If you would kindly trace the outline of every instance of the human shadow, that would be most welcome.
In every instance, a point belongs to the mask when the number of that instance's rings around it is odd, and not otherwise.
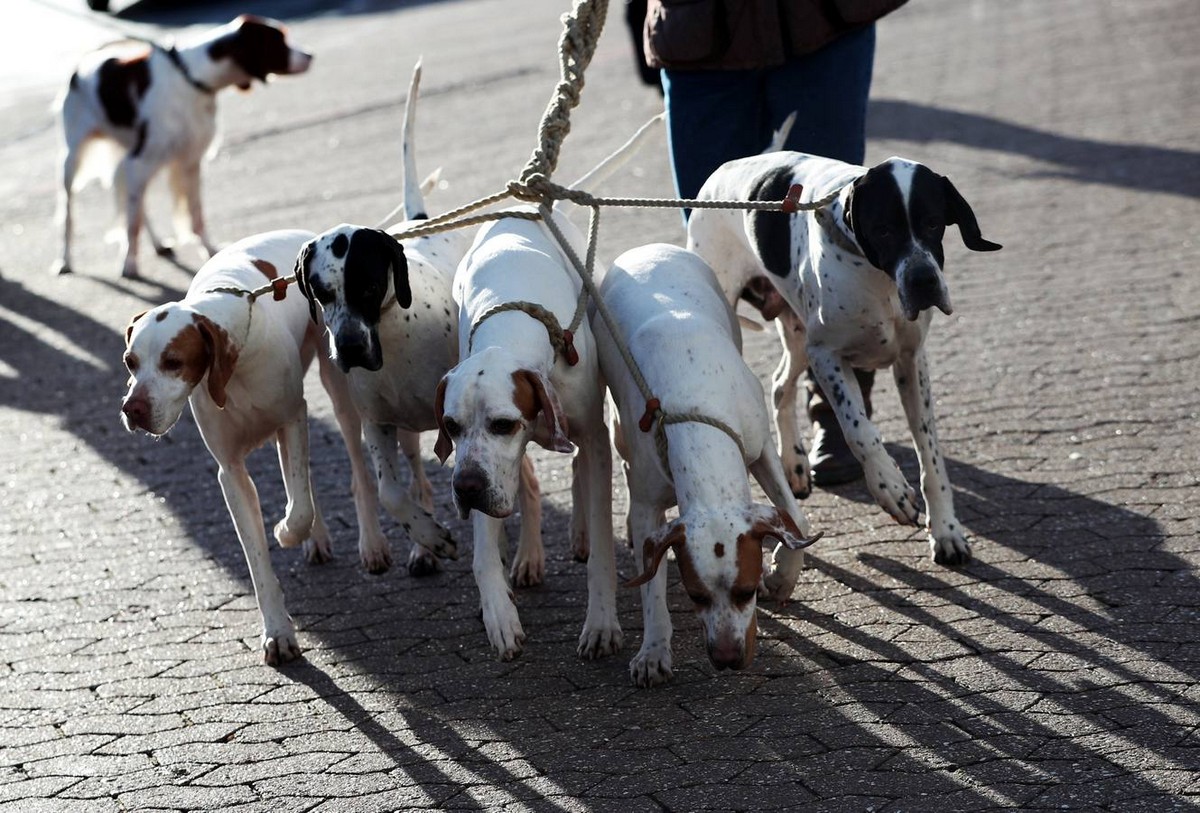
[[[1200,196],[1200,152],[1145,144],[1121,144],[1056,133],[979,114],[959,111],[902,100],[876,99],[869,102],[868,136],[873,139],[899,140],[920,143],[947,142],[979,149],[1019,154],[1059,168],[1030,173],[1032,177],[1051,177],[1194,198]]]
[[[292,20],[321,15],[349,16],[381,13],[400,8],[415,7],[446,0],[358,0],[351,2],[336,0],[238,0],[140,0],[118,9],[114,16],[120,19],[153,24],[179,26],[202,23],[221,24],[245,12],[271,18]]]

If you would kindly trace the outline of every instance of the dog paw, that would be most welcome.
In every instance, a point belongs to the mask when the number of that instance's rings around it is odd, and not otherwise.
[[[273,629],[264,629],[261,642],[264,664],[271,666],[277,666],[300,658],[302,654],[294,629],[289,619],[288,625],[281,625]]]
[[[932,531],[929,535],[929,542],[933,561],[938,564],[946,566],[956,566],[963,565],[971,561],[972,557],[971,545],[964,532],[961,525],[955,521],[945,523],[945,527]]]
[[[331,544],[328,538],[319,539],[313,536],[303,542],[303,551],[305,559],[310,565],[317,565],[326,563],[332,560],[333,557]]]
[[[802,449],[797,447],[794,452],[782,455],[782,461],[788,485],[794,496],[799,499],[805,499],[811,495],[813,486],[810,461]]]
[[[511,579],[514,586],[519,587],[534,587],[542,584],[545,576],[545,564],[544,555],[523,557],[519,554],[514,560],[511,572]]]
[[[919,509],[916,499],[916,492],[908,483],[893,460],[885,454],[879,454],[864,462],[864,474],[868,488],[878,504],[900,524],[917,525],[919,518]]]
[[[140,274],[136,263],[126,262],[123,266],[121,272],[121,276],[126,279],[140,279]]]
[[[410,576],[419,578],[435,574],[441,569],[440,561],[429,551],[419,545],[414,545],[408,556],[407,569]]]
[[[57,261],[51,265],[49,270],[51,275],[61,276],[73,273],[73,270],[69,264],[65,261]]]
[[[804,551],[783,549],[775,553],[774,562],[765,570],[759,589],[759,598],[775,600],[781,607],[789,601],[799,580],[799,575],[804,565]]]
[[[603,657],[616,654],[621,648],[623,644],[623,633],[615,616],[598,623],[592,623],[589,619],[585,624],[578,643],[577,652],[578,657],[587,660],[593,660]]]
[[[450,532],[434,519],[432,515],[426,514],[419,522],[417,528],[412,528],[405,522],[405,528],[416,542],[438,558],[454,560],[458,559],[457,545]]]
[[[666,642],[646,642],[630,663],[630,677],[634,686],[641,688],[649,688],[666,683],[673,677],[672,664],[672,657],[670,647]]]
[[[311,514],[307,522],[297,522],[286,517],[278,522],[274,527],[274,537],[282,548],[292,548],[300,545],[310,536],[312,525],[312,519]]]
[[[164,242],[153,247],[157,256],[165,258],[172,259],[176,256],[175,246],[175,242],[171,240],[164,240]]]
[[[359,550],[360,560],[363,566],[369,573],[378,575],[388,571],[391,566],[391,552],[386,539],[380,534],[373,534],[368,536],[360,535],[359,544]]]
[[[521,654],[526,638],[512,597],[509,593],[504,599],[497,601],[483,600],[481,613],[490,643],[496,651],[499,660],[506,662],[512,660]]]

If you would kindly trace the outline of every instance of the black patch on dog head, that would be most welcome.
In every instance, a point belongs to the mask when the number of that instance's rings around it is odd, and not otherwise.
[[[233,31],[212,42],[208,48],[209,56],[215,61],[229,58],[249,77],[265,81],[269,74],[288,74],[290,51],[284,30],[272,21],[251,15],[243,15],[236,20],[237,24]]]
[[[845,216],[857,242],[868,262],[894,277],[897,265],[909,242],[909,224],[902,194],[890,163],[885,163],[872,168],[853,183]]]
[[[330,245],[330,250],[334,257],[340,259],[345,257],[349,247],[349,240],[344,233],[338,233],[334,238]]]
[[[369,325],[377,325],[387,291],[389,272],[397,301],[402,308],[409,308],[412,303],[407,264],[402,245],[383,230],[360,228],[355,231],[350,239],[344,267],[346,305]]]
[[[139,105],[150,84],[149,52],[127,59],[110,58],[101,63],[98,72],[97,94],[106,117],[114,126],[131,128],[135,126]]]
[[[752,247],[765,269],[772,274],[782,278],[788,275],[792,266],[791,215],[782,212],[752,211],[746,215]],[[749,194],[750,200],[764,200],[779,201],[784,199],[793,181],[791,167],[782,164],[773,168],[759,178]]]

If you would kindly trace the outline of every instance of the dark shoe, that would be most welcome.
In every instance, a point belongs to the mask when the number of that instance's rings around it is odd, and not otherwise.
[[[834,416],[827,413],[816,416],[813,421],[813,442],[809,457],[814,485],[822,488],[851,482],[863,477],[863,469],[852,453]]]

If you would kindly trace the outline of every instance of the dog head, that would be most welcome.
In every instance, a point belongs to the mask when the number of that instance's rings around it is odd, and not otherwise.
[[[122,422],[128,431],[142,430],[157,437],[165,434],[177,421],[194,388],[207,376],[207,391],[216,405],[223,408],[226,401],[226,386],[235,369],[238,353],[226,331],[206,317],[178,303],[168,303],[134,317],[126,331],[126,350],[122,359],[130,375],[127,392],[122,402]]]
[[[464,359],[442,379],[436,391],[435,410],[439,431],[435,451],[442,463],[456,448],[456,459],[452,481],[455,502],[464,520],[472,508],[493,517],[506,517],[514,511],[520,464],[527,442],[533,441],[552,451],[569,452],[574,448],[568,439],[566,421],[552,383],[541,373],[523,368],[511,353],[499,347],[488,347]]]
[[[253,15],[241,15],[218,31],[218,36],[208,45],[208,55],[215,62],[229,60],[238,75],[234,81],[242,90],[250,89],[253,79],[266,82],[269,76],[299,74],[308,70],[313,58],[311,54],[292,46],[288,40],[286,27],[277,21]]]
[[[654,577],[666,552],[674,551],[684,587],[702,624],[709,659],[717,669],[743,669],[752,662],[756,648],[756,604],[758,587],[763,575],[763,544],[772,538],[792,549],[804,548],[819,537],[806,538],[791,518],[773,508],[756,504],[737,511],[714,511],[682,517],[669,523],[643,542],[643,573],[625,585],[631,587],[646,583]]]
[[[844,217],[866,259],[895,279],[904,316],[913,321],[926,309],[935,306],[948,315],[953,311],[943,273],[944,263],[943,239],[947,226],[957,225],[964,244],[973,251],[992,251],[1000,249],[1000,245],[983,239],[972,208],[948,179],[917,163],[894,157],[870,169],[855,181],[850,191]]]
[[[328,331],[331,357],[344,372],[357,367],[378,372],[383,362],[378,329],[381,316],[392,304],[407,309],[413,304],[403,246],[394,238],[380,230],[344,224],[318,236],[304,245],[297,259],[295,270],[298,288],[308,300],[313,321],[318,322],[317,307],[321,309]]]

